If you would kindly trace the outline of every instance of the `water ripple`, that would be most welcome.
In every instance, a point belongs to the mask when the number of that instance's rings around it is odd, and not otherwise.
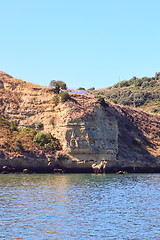
[[[58,175],[43,174],[21,175],[12,174],[10,175],[0,175],[0,239],[16,239],[49,240],[55,239],[59,240],[68,239],[108,239],[141,240],[160,239],[160,209],[159,204],[160,190],[160,175],[156,174],[138,174],[119,175],[71,174]]]

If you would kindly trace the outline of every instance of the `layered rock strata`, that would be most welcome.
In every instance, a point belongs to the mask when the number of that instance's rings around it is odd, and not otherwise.
[[[108,166],[116,162],[116,157],[118,149],[118,127],[116,118],[108,111],[103,108],[100,104],[94,103],[92,114],[88,115],[85,113],[83,116],[79,113],[81,116],[74,118],[74,111],[71,119],[71,114],[61,109],[59,117],[55,122],[55,127],[52,133],[59,139],[62,144],[63,151],[65,152],[64,156],[66,156],[65,161],[59,161],[59,163],[62,167],[69,168],[91,168],[92,163],[98,163],[103,160],[105,160],[108,162]],[[72,109],[69,110],[72,111]]]
[[[60,97],[54,94],[52,89],[35,85],[12,77],[4,73],[0,72],[0,113],[8,119],[17,121],[20,127],[33,127],[36,121],[40,121],[43,125],[43,132],[50,133],[58,139],[62,147],[62,150],[50,155],[43,152],[39,155],[32,156],[26,155],[17,157],[13,154],[6,152],[0,152],[0,165],[9,165],[13,167],[51,169],[58,167],[63,168],[69,171],[91,171],[91,167],[93,163],[99,163],[103,160],[107,160],[107,167],[108,171],[115,171],[119,169],[129,169],[129,171],[141,171],[139,169],[160,169],[160,163],[159,150],[160,152],[159,135],[160,123],[158,114],[156,119],[151,115],[143,113],[127,107],[109,104],[100,104],[97,99],[90,94],[87,95],[75,94],[70,93],[70,100],[64,103],[60,103]]]

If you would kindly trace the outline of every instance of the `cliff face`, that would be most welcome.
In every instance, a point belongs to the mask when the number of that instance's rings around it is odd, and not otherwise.
[[[53,89],[39,86],[16,79],[4,73],[0,72],[0,114],[10,120],[16,120],[20,128],[23,127],[29,127],[33,128],[36,121],[42,122],[43,127],[42,131],[45,133],[50,133],[59,140],[63,150],[47,154],[42,148],[38,157],[20,156],[18,161],[14,154],[7,153],[7,150],[3,149],[3,155],[1,149],[0,160],[0,165],[4,165],[4,160],[10,164],[14,165],[18,162],[19,166],[26,167],[33,166],[49,167],[53,168],[56,165],[63,168],[73,170],[77,169],[86,171],[90,169],[93,163],[98,163],[102,160],[107,160],[107,167],[111,169],[129,168],[133,169],[143,167],[160,168],[159,157],[159,128],[159,115],[156,119],[151,115],[136,111],[133,109],[116,105],[110,104],[101,105],[96,98],[91,95],[70,94],[70,100],[64,103],[60,103],[60,97],[53,93]],[[39,151],[30,147],[29,151]],[[3,138],[0,135],[0,140]],[[10,157],[3,157],[5,155]]]
[[[53,99],[58,96],[54,94],[52,89],[38,86],[19,80],[3,75],[1,82],[1,96],[0,98],[1,106],[0,110],[3,115],[9,119],[16,120],[18,121],[20,127],[28,126],[32,127],[36,121],[40,121],[43,125],[43,131],[52,133],[59,141],[62,147],[62,151],[57,153],[58,155],[62,155],[63,161],[52,159],[47,162],[53,167],[56,160],[61,167],[72,168],[91,168],[91,165],[95,162],[99,162],[102,160],[115,161],[118,148],[118,130],[117,121],[114,115],[109,110],[105,110],[92,96],[85,95],[71,94],[71,99],[69,102],[56,104]],[[60,159],[57,155],[55,159]]]
[[[63,150],[67,153],[66,160],[61,162],[62,167],[75,168],[87,168],[85,167],[91,168],[92,163],[98,163],[102,160],[107,160],[108,163],[116,161],[116,157],[118,149],[118,128],[117,121],[115,117],[109,110],[105,110],[100,104],[96,103],[91,103],[90,108],[93,107],[91,114],[86,114],[86,110],[82,109],[82,112],[78,112],[78,116],[77,117],[75,106],[67,107],[68,111],[67,112],[65,108],[61,108],[58,118],[55,121],[55,127],[51,132],[61,141]],[[83,98],[82,96],[78,98]]]
[[[150,114],[127,107],[115,105],[113,111],[118,121],[118,130],[119,128],[118,143],[117,166],[126,167],[130,167],[134,169],[134,171],[140,171],[140,169],[144,169],[144,171],[154,171],[155,168],[159,173],[160,169],[160,115],[156,115]]]

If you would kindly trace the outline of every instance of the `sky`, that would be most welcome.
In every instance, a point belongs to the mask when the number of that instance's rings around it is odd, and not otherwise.
[[[139,77],[153,77],[155,73],[160,71],[160,32],[159,28],[160,24],[160,0],[0,0],[0,71],[6,72],[14,77],[44,86],[48,86],[51,80],[60,80],[65,82],[69,88],[76,89],[80,87],[89,88],[94,87],[97,89],[111,86],[119,81],[128,80],[134,76]]]

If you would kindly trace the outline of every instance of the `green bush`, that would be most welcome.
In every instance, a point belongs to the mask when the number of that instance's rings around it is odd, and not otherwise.
[[[38,132],[35,136],[33,140],[35,142],[41,146],[43,146],[51,141],[51,136],[49,134],[45,134],[41,132]]]
[[[160,101],[160,93],[159,95],[160,88],[160,84],[156,79],[160,79],[160,73],[157,73],[158,78],[154,77],[150,78],[148,77],[138,78],[134,77],[127,81],[122,81],[114,85],[113,87],[114,88],[109,91],[99,91],[95,94],[103,97],[103,98],[118,104],[131,106],[138,107],[145,105],[147,105],[150,103],[154,103],[152,102],[159,103]]]
[[[131,105],[136,107],[141,106],[147,103],[147,101],[152,101],[152,100],[156,101],[160,101],[160,98],[159,91],[157,90],[153,92],[150,92],[146,90],[137,91],[139,90],[134,91],[129,89],[127,89],[119,91],[117,90],[109,92],[106,94],[106,98],[115,102],[119,104],[126,105]]]
[[[60,93],[61,101],[63,103],[69,100],[70,98],[70,96],[68,92],[63,91],[63,92]]]
[[[59,144],[57,139],[53,138],[51,134],[49,133],[46,134],[41,132],[38,132],[35,136],[33,140],[36,143],[42,147],[43,147],[47,150],[55,150],[58,146]]]
[[[129,81],[125,80],[121,81],[113,86],[116,88],[123,87],[128,87],[129,85]]]

